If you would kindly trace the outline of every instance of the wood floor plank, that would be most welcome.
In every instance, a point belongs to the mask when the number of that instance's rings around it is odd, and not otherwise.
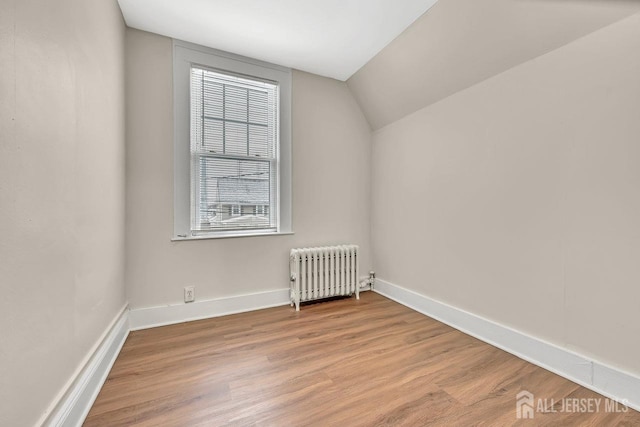
[[[309,305],[296,312],[288,306],[132,332],[128,338],[85,422],[85,426],[320,426],[433,425],[437,426],[478,425],[640,425],[640,414],[632,410],[613,413],[573,413],[559,412],[535,413],[536,421],[516,419],[515,401],[517,392],[525,390],[545,399],[605,399],[591,391],[372,292],[361,294],[361,300],[347,299]]]

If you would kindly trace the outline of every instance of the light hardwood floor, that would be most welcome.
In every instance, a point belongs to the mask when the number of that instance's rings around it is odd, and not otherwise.
[[[488,425],[590,425],[595,426],[640,425],[640,414],[630,409],[625,413],[604,413],[604,397],[372,292],[361,294],[361,300],[347,299],[304,306],[298,314],[288,306],[139,331],[131,333],[86,421],[84,426],[216,426],[231,425],[310,426],[438,425],[449,426]],[[526,389],[538,398],[559,401],[565,398],[600,398],[603,402],[599,413],[536,413],[533,420],[516,420],[516,393]]]

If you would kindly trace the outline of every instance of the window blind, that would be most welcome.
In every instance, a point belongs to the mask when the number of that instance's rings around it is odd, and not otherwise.
[[[279,93],[277,84],[192,66],[190,87],[191,117],[190,135],[191,155],[191,209],[192,215],[191,228],[193,235],[202,232],[232,230],[277,230],[278,164]]]

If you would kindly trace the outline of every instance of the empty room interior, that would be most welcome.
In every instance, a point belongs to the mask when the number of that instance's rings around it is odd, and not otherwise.
[[[640,420],[640,0],[55,0],[0,0],[0,426],[302,426],[639,425]]]

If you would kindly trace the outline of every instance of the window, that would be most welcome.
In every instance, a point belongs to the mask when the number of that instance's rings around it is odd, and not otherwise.
[[[253,215],[253,209],[242,210],[240,205],[263,206],[273,206],[277,205],[278,171],[277,149],[278,145],[278,121],[279,89],[276,83],[246,78],[207,69],[197,66],[191,66],[190,106],[191,110],[190,125],[191,169],[191,202],[192,206],[191,225],[192,232],[223,230],[277,230],[277,209],[270,209],[271,215]],[[221,207],[231,205],[231,213],[228,217]]]
[[[290,232],[291,217],[290,176],[290,71],[279,67],[176,41],[174,47],[175,145],[174,237],[180,239],[284,233]]]

